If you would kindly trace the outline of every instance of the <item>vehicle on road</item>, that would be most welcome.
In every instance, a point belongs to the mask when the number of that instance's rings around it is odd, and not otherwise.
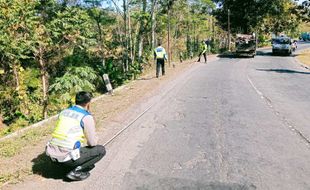
[[[275,54],[282,54],[291,55],[293,50],[292,47],[292,41],[290,37],[280,37],[272,39],[272,53]]]
[[[249,34],[237,34],[236,39],[236,56],[250,56],[254,58],[256,54],[257,42],[257,40],[255,34],[247,35]]]
[[[309,32],[305,32],[301,34],[301,39],[304,41],[309,41],[310,39],[310,33]]]

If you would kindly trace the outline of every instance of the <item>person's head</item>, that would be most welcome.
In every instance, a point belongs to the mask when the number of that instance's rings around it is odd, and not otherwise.
[[[162,44],[161,40],[158,40],[157,44],[159,45],[157,46],[161,46]]]
[[[87,109],[88,110],[89,110],[89,106],[92,98],[92,94],[88,92],[84,91],[81,91],[77,93],[75,99],[76,106],[77,105],[81,106]]]

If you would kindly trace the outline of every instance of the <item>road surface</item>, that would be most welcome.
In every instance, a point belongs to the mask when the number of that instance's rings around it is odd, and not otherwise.
[[[140,113],[149,109],[123,133],[106,147],[108,152],[102,161],[97,164],[88,180],[80,182],[68,183],[58,179],[36,179],[9,187],[15,189],[60,189],[64,190],[93,189],[179,189],[250,190],[254,189],[269,190],[310,190],[310,100],[310,71],[302,67],[295,61],[294,56],[272,56],[270,48],[262,51],[254,59],[248,58],[224,58],[204,64],[195,64],[187,71],[170,83],[158,90],[158,95],[137,107]],[[140,114],[136,113],[127,118],[128,122],[136,118]],[[300,44],[299,49],[310,48],[308,44]],[[100,142],[105,143],[109,138],[103,138]]]

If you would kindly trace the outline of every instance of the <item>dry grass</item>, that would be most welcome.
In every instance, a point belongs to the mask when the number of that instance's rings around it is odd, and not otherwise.
[[[310,23],[302,23],[300,27],[301,32],[310,32]]]
[[[303,51],[297,56],[299,57],[297,57],[299,61],[306,65],[310,66],[310,49],[308,49]]]

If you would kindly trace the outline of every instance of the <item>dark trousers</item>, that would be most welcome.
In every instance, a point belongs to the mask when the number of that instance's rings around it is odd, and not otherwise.
[[[157,78],[159,76],[160,68],[162,72],[162,75],[165,75],[165,60],[163,59],[157,59],[156,62],[156,76]]]
[[[80,158],[76,160],[72,160],[62,163],[65,167],[71,170],[75,169],[77,166],[81,166],[83,171],[89,171],[95,167],[95,165],[93,165],[103,158],[106,153],[104,146],[100,145],[96,145],[98,146],[90,147],[84,147],[80,148]]]
[[[199,55],[199,58],[197,62],[200,62],[201,55],[203,54],[205,62],[207,62],[207,52],[203,52],[205,53],[201,52]]]

